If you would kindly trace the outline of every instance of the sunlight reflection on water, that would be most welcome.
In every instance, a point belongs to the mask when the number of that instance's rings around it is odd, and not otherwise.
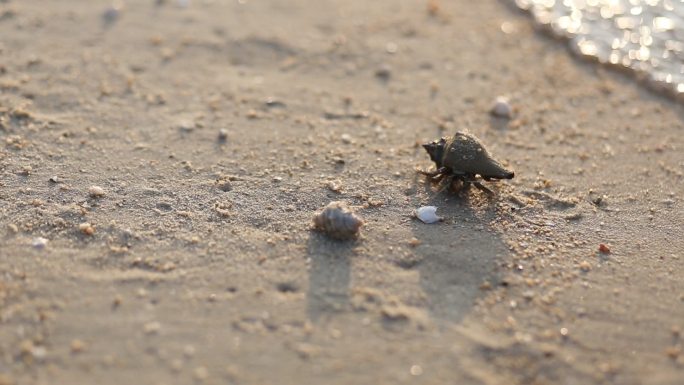
[[[538,23],[549,28],[555,35],[569,38],[572,49],[580,55],[596,59],[601,63],[631,70],[641,79],[651,86],[675,95],[680,100],[684,99],[684,2],[677,0],[514,0],[517,6],[530,12]]]

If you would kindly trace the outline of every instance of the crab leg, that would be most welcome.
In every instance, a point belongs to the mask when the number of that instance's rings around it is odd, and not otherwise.
[[[475,187],[484,192],[490,195],[494,195],[493,191],[481,184],[481,182],[477,180],[476,176],[471,174],[466,174],[463,179],[464,183],[464,187],[468,186],[472,183]],[[488,180],[490,179],[483,178],[483,179]]]
[[[440,182],[440,187],[437,193],[441,193],[442,192],[450,186],[452,185],[454,177],[451,175],[447,176],[443,176],[441,181]],[[446,182],[446,183],[444,182],[445,180]]]
[[[443,174],[437,174],[437,175],[430,178],[433,183],[441,183],[444,178],[448,176],[447,175],[446,173],[441,173]]]
[[[430,177],[435,177],[445,173],[447,169],[444,167],[442,167],[432,172],[419,169],[415,170],[419,173]]]
[[[467,188],[464,181],[460,178],[455,176],[451,183],[451,190],[455,192],[460,191],[466,188]]]
[[[475,187],[486,193],[490,195],[494,195],[493,191],[489,189],[477,181],[474,181],[472,182]]]

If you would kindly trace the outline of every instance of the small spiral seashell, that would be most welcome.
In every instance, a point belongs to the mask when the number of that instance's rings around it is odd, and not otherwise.
[[[328,204],[324,210],[316,215],[313,219],[314,229],[325,233],[332,238],[342,240],[353,239],[357,237],[361,226],[363,225],[363,221],[352,212],[344,202],[335,201]]]

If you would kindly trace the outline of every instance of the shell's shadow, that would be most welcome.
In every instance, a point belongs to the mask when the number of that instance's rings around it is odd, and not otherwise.
[[[469,312],[477,298],[482,294],[481,285],[485,280],[495,285],[500,280],[497,274],[497,265],[509,252],[501,234],[490,228],[489,223],[496,219],[495,198],[488,197],[480,199],[484,194],[473,188],[455,193],[446,191],[438,194],[430,188],[429,183],[424,183],[424,193],[430,197],[427,204],[438,207],[437,214],[445,218],[443,223],[429,225],[416,220],[411,223],[412,233],[422,243],[414,249],[421,262],[417,267],[420,277],[420,284],[429,299],[431,313],[437,318],[458,322]],[[418,189],[423,178],[416,180]]]
[[[489,126],[491,130],[497,132],[504,131],[508,130],[510,121],[509,119],[501,118],[493,116],[490,115],[489,120]]]
[[[312,232],[307,243],[307,255],[311,261],[309,273],[309,286],[307,294],[307,314],[310,320],[316,322],[324,315],[328,315],[345,310],[349,303],[349,292],[351,277],[351,258],[356,242],[352,241],[338,241],[329,239],[324,235]]]

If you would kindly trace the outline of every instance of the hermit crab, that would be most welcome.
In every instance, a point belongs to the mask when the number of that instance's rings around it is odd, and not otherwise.
[[[496,181],[502,179],[510,179],[514,178],[514,172],[508,170],[490,155],[478,139],[470,133],[458,132],[452,137],[445,137],[423,145],[432,160],[436,165],[436,171],[416,170],[420,173],[429,176],[432,181],[441,185],[440,192],[460,181],[464,189],[472,184],[479,189],[489,194],[494,194],[491,190],[481,184],[477,177],[479,175],[484,181]]]

